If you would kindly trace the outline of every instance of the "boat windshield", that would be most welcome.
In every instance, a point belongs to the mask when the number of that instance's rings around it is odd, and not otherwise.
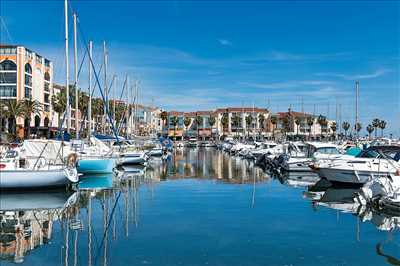
[[[4,154],[3,159],[9,159],[16,158],[18,154],[18,152],[14,150],[9,150]]]
[[[339,150],[335,147],[321,147],[323,148],[319,148],[318,147],[317,152],[324,154],[340,154]]]
[[[371,150],[367,150],[360,153],[360,154],[355,157],[359,158],[379,158],[380,156],[380,155],[377,151]]]

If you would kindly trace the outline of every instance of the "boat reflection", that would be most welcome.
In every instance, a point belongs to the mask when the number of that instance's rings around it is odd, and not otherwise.
[[[254,166],[254,162],[234,157],[221,151],[214,149],[197,148],[195,149],[186,149],[175,151],[170,159],[170,160],[164,162],[160,160],[153,160],[146,172],[153,172],[153,175],[158,176],[163,180],[168,179],[199,178],[197,179],[214,179],[233,184],[241,184],[257,182],[262,182],[269,179],[260,168]]]
[[[52,237],[53,225],[55,222],[61,220],[65,212],[77,202],[77,193],[67,193],[64,191],[54,191],[50,192],[32,192],[26,193],[6,192],[2,192],[0,204],[0,259],[12,261],[16,263],[22,263],[26,254],[30,251],[49,242]]]
[[[356,188],[344,188],[330,187],[326,189],[317,189],[313,186],[309,187],[307,192],[304,192],[304,196],[312,201],[313,208],[317,208],[319,206],[336,210],[342,213],[350,213],[358,217],[359,221],[372,223],[378,230],[385,231],[391,231],[400,229],[400,213],[387,212],[374,206],[370,206],[360,205],[355,199],[356,194],[360,190]]]

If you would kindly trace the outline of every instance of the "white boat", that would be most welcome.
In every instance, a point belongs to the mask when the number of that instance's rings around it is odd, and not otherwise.
[[[310,165],[313,161],[320,160],[325,160],[339,157],[343,155],[339,149],[338,146],[332,143],[312,142],[307,142],[306,145],[305,152],[298,150],[289,150],[290,146],[293,149],[297,149],[296,145],[288,146],[288,159],[284,161],[281,165],[282,169],[286,171],[300,171],[307,172],[311,171]],[[293,156],[293,151],[295,152]]]
[[[314,169],[322,179],[324,178],[331,182],[358,184],[364,184],[376,178],[383,177],[394,174],[399,171],[400,167],[398,160],[400,152],[400,147],[392,146],[374,146],[362,152],[357,156],[349,160],[339,159],[333,160],[328,163],[317,165]]]
[[[75,155],[71,154],[67,157],[63,157],[62,146],[62,142],[50,140],[25,140],[22,147],[6,152],[0,160],[0,189],[35,189],[49,187],[55,187],[66,186],[72,183],[76,183],[79,179],[75,165]],[[68,165],[64,165],[63,160],[68,161]]]
[[[128,152],[124,152],[120,153],[120,156],[118,160],[118,164],[120,165],[139,164],[144,164],[147,162],[148,158],[148,157],[144,151],[126,151]]]

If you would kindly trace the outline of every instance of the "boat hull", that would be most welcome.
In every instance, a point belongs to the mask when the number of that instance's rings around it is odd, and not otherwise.
[[[35,189],[49,187],[60,187],[68,185],[77,182],[79,178],[75,169],[60,168],[62,169],[36,170],[8,170],[0,171],[0,189]]]
[[[320,168],[316,170],[319,176],[328,180],[329,181],[339,183],[364,184],[371,180],[371,179],[384,176],[387,176],[391,173],[387,172],[382,172],[362,171],[343,169],[324,168]]]
[[[110,158],[87,158],[83,159],[80,159],[77,164],[77,169],[79,173],[86,174],[100,174],[113,173],[113,171],[115,164],[115,160]]]

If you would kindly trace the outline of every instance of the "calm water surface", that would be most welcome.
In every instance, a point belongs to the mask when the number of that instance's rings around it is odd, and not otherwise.
[[[1,193],[0,208],[1,231],[0,236],[0,265],[20,264],[29,265],[255,265],[400,265],[399,213],[395,216],[374,211],[357,208],[346,201],[354,191],[347,189],[331,189],[323,193],[308,193],[307,186],[315,182],[315,176],[272,179],[246,161],[213,149],[188,149],[178,153],[165,164],[155,158],[146,168],[126,168],[130,172],[121,173],[117,176],[87,176],[81,181],[78,192],[70,193],[62,191],[22,194]]]

